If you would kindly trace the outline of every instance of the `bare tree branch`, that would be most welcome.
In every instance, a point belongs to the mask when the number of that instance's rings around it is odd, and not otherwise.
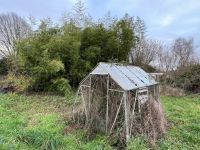
[[[137,44],[135,48],[133,48],[130,54],[131,63],[138,65],[142,65],[146,64],[147,65],[151,63],[154,59],[155,58],[158,51],[161,51],[159,50],[163,48],[162,47],[161,44],[157,41],[151,40],[141,39]]]
[[[188,39],[182,38],[178,38],[173,42],[172,47],[172,51],[174,54],[176,58],[178,67],[185,67],[189,65],[192,58],[192,56],[194,53],[194,47],[193,40],[192,38],[187,40]]]
[[[13,55],[15,56],[17,52],[16,51],[15,47],[14,47],[16,42],[17,42],[24,38],[28,37],[31,32],[31,28],[25,20],[14,13],[9,13],[7,14],[0,14],[0,51],[0,55],[3,57],[10,57],[8,56]]]

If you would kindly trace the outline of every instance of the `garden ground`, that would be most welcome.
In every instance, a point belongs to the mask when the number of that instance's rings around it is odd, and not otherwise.
[[[28,96],[12,94],[0,94],[0,149],[3,150],[11,149],[22,150],[33,150],[37,149],[54,150],[61,149],[66,150],[74,150],[78,149],[85,150],[89,149],[90,150],[116,149],[108,139],[106,136],[98,135],[93,140],[89,139],[85,131],[84,130],[69,126],[69,117],[71,109],[70,105],[64,97],[48,95],[38,95],[34,94]],[[163,150],[168,149],[172,150],[187,149],[200,149],[200,95],[190,95],[183,97],[162,97],[162,102],[170,126],[165,137],[157,142],[155,149],[161,149]],[[144,137],[139,137],[137,138],[133,138],[128,145],[128,149],[138,150],[149,149]]]

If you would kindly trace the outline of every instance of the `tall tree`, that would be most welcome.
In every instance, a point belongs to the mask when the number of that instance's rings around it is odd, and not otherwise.
[[[182,38],[178,38],[173,42],[172,47],[172,51],[176,57],[176,61],[177,65],[178,68],[182,68],[187,66],[191,64],[190,63],[192,59],[194,52],[194,43],[192,38],[188,39]]]
[[[128,61],[128,56],[131,50],[131,48],[135,46],[135,42],[134,37],[135,36],[133,30],[133,18],[129,16],[127,15],[129,14],[125,14],[125,15],[122,19],[117,22],[115,30],[116,30],[117,36],[118,37],[116,37],[119,44],[119,48],[117,50],[117,57],[116,59],[120,61]]]
[[[94,62],[92,66],[97,65],[95,64],[99,61],[110,61],[108,60],[127,61],[128,59],[128,55],[130,51],[134,44],[134,34],[132,28],[133,28],[132,23],[132,18],[128,16],[126,16],[114,23],[112,28],[109,28],[105,27],[103,23],[100,24],[95,26],[89,27],[83,30],[81,44],[80,50],[81,58],[84,59],[88,58],[87,59],[92,58],[92,62]]]
[[[135,37],[136,37],[138,44],[139,42],[139,41],[144,39],[145,37],[146,31],[147,33],[146,28],[147,28],[145,23],[144,20],[139,17],[135,17],[137,18],[134,20],[134,28],[133,29],[135,33]]]
[[[131,63],[133,63],[135,65],[148,65],[155,59],[158,52],[162,50],[162,46],[160,42],[154,40],[146,39],[142,39],[136,44],[135,48],[133,48],[130,54],[130,59]]]
[[[157,59],[156,60],[158,64],[158,69],[167,73],[175,71],[177,67],[176,64],[176,58],[174,54],[174,52],[173,54],[169,47],[165,46],[163,46],[162,49],[160,49],[157,53],[157,57],[156,55]]]
[[[48,18],[45,18],[41,20],[40,19],[39,30],[41,31],[50,30],[48,29],[53,28],[53,22],[51,18],[50,17],[46,17]]]
[[[84,28],[90,26],[92,23],[92,18],[87,11],[87,9],[84,2],[81,0],[77,0],[73,8],[72,19],[70,20],[73,20],[76,26],[81,27],[79,28]]]
[[[109,11],[103,16],[104,17],[98,20],[99,24],[103,23],[105,28],[108,29],[112,27],[113,27],[114,23],[115,25],[118,19],[117,18],[112,16],[110,11]]]
[[[23,18],[14,13],[9,13],[7,14],[0,14],[0,51],[0,56],[3,57],[16,56],[17,51],[16,51],[15,47],[15,43],[29,36],[31,29],[30,27]]]

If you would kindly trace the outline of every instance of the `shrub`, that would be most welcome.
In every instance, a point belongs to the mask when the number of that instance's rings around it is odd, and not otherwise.
[[[9,73],[6,78],[5,80],[0,81],[0,86],[2,91],[7,92],[9,91],[19,93],[26,91],[31,84],[32,83],[32,79],[30,77],[21,75],[16,75],[12,73]]]
[[[52,86],[54,90],[55,90],[60,94],[62,94],[66,96],[70,96],[71,94],[71,85],[70,87],[69,82],[67,79],[61,78],[56,79],[52,80],[53,85]]]
[[[195,65],[191,66],[187,67],[189,68],[184,68],[184,70],[179,70],[177,71],[175,79],[174,78],[175,85],[179,87],[184,89],[185,90],[193,92],[200,92],[200,65]]]
[[[48,88],[52,84],[52,80],[56,80],[58,78],[62,78],[62,77],[66,78],[70,81],[73,80],[69,77],[73,77],[76,70],[74,67],[76,64],[78,57],[78,50],[79,46],[78,42],[74,41],[72,37],[64,32],[62,35],[59,30],[55,30],[51,30],[43,31],[39,33],[34,36],[17,43],[18,55],[20,62],[20,66],[21,70],[20,70],[23,74],[27,74],[32,77],[34,82],[32,88],[36,91],[41,91],[48,90],[47,86]]]
[[[7,63],[5,57],[4,59],[0,59],[0,75],[6,75],[8,72],[8,68]]]

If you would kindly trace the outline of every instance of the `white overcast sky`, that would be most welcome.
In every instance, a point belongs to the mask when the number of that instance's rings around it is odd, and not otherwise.
[[[93,18],[98,18],[103,16],[106,12],[110,11],[112,15],[120,17],[127,13],[132,16],[138,16],[146,21],[147,28],[149,37],[155,39],[160,40],[164,42],[169,42],[178,37],[194,37],[196,47],[200,46],[200,0],[84,0],[89,13],[91,14]],[[50,17],[54,20],[59,20],[64,11],[71,11],[72,7],[76,0],[0,0],[0,13],[14,12],[24,17],[31,15],[37,18],[37,19],[41,19],[46,17]],[[198,55],[200,53],[200,48],[197,48]]]

